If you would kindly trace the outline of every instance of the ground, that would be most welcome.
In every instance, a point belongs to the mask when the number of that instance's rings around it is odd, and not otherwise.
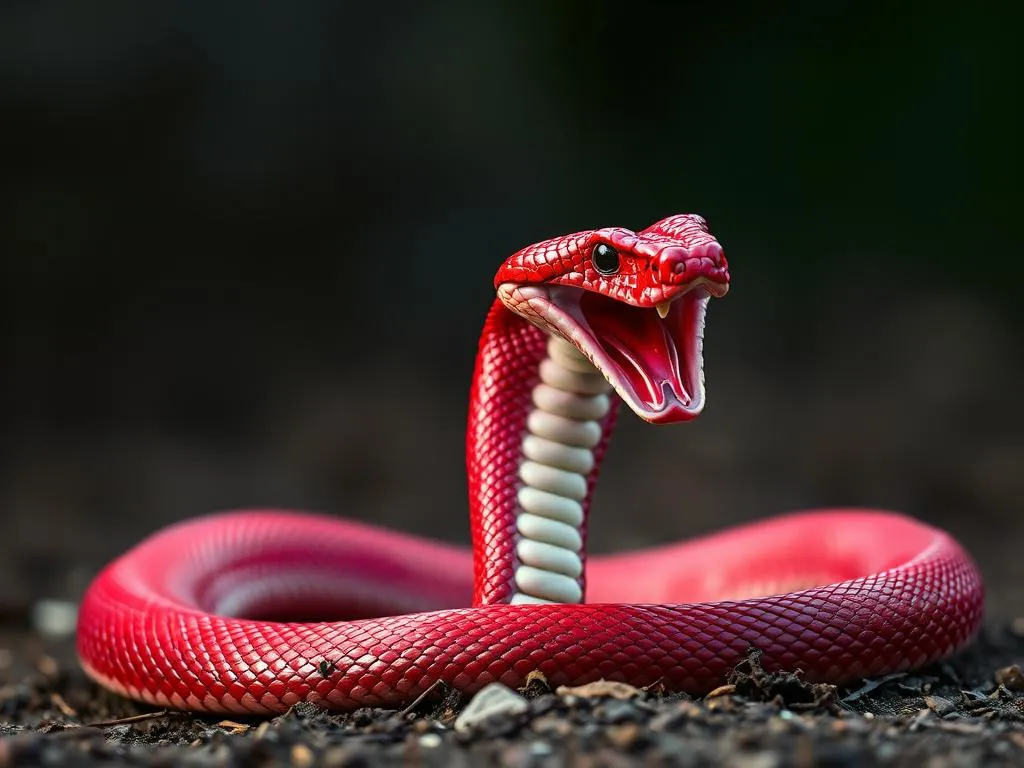
[[[49,599],[74,604],[100,565],[157,527],[202,511],[259,504],[324,510],[453,541],[467,541],[461,456],[468,354],[455,374],[418,366],[418,388],[407,388],[408,370],[381,359],[371,380],[326,372],[245,400],[235,391],[216,407],[234,431],[231,440],[141,416],[143,407],[119,400],[128,416],[72,427],[39,423],[30,411],[0,438],[0,508],[7,510],[0,556],[0,765],[439,765],[496,764],[522,766],[734,765],[755,768],[795,765],[939,766],[1024,764],[1024,694],[1017,664],[1024,665],[1024,560],[1019,555],[1024,529],[1019,502],[1024,496],[1024,379],[1017,338],[991,309],[972,300],[948,296],[916,298],[875,317],[836,300],[817,314],[822,330],[806,328],[790,349],[779,320],[758,339],[756,326],[726,317],[709,329],[709,407],[699,421],[681,428],[656,429],[625,418],[611,448],[591,526],[593,549],[608,552],[689,536],[792,509],[835,504],[895,508],[948,529],[976,559],[986,581],[988,600],[985,632],[972,647],[948,663],[845,691],[760,675],[754,658],[735,675],[734,686],[696,702],[649,691],[612,699],[591,691],[560,695],[535,682],[527,711],[456,733],[452,723],[466,701],[429,701],[408,712],[368,711],[334,717],[303,707],[264,723],[156,712],[103,692],[85,679],[74,658],[72,639],[38,611]],[[366,402],[389,402],[393,424],[387,429]]]
[[[729,684],[699,700],[619,685],[552,691],[539,679],[523,692],[529,701],[526,712],[493,715],[466,729],[454,729],[454,720],[467,703],[456,694],[443,695],[402,712],[365,709],[333,716],[306,705],[270,720],[195,716],[136,705],[102,691],[86,679],[75,662],[70,641],[43,643],[31,632],[4,632],[0,695],[0,765],[365,766],[369,765],[654,766],[732,765],[753,767],[830,765],[920,766],[1019,765],[1024,762],[1024,677],[1014,660],[1024,657],[1024,640],[1011,627],[989,627],[972,648],[949,661],[912,674],[900,674],[847,689],[803,683],[796,675],[766,675],[753,656],[736,669]]]

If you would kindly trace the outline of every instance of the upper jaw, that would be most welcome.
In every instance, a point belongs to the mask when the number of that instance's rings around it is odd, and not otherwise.
[[[646,306],[618,301],[575,287],[551,284],[533,285],[503,283],[498,286],[498,297],[507,308],[546,331],[569,341],[602,373],[625,403],[642,419],[656,424],[692,420],[703,410],[705,394],[702,351],[704,319],[707,303],[711,295],[722,295],[727,287],[708,281],[696,281],[691,284],[666,293],[657,301],[645,301]]]

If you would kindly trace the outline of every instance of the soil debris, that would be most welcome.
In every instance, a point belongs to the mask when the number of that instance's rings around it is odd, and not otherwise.
[[[555,692],[560,696],[576,696],[584,698],[612,698],[622,700],[629,700],[637,697],[642,694],[641,690],[625,683],[613,681],[600,680],[595,682],[576,687],[560,686]]]
[[[829,684],[813,684],[802,680],[800,674],[795,672],[767,673],[761,665],[761,652],[756,649],[750,649],[745,660],[736,666],[727,679],[727,685],[712,692],[713,694],[731,687],[731,693],[753,701],[774,702],[794,710],[834,710],[837,706],[837,687]]]
[[[841,689],[806,682],[798,674],[766,672],[757,652],[750,652],[715,694],[699,699],[605,681],[551,691],[546,681],[533,679],[526,694],[502,687],[502,699],[517,703],[490,712],[469,727],[458,727],[482,696],[466,697],[439,688],[414,707],[398,710],[368,708],[336,715],[303,703],[274,719],[206,717],[138,705],[104,692],[87,680],[77,665],[70,640],[0,631],[0,646],[10,651],[10,665],[0,671],[0,766],[43,765],[236,766],[467,766],[471,765],[710,766],[864,765],[951,768],[970,765],[1018,765],[1024,763],[1024,693],[1014,688],[1014,666],[1024,663],[1024,641],[1009,627],[991,627],[971,648],[950,662]]]
[[[1024,674],[1021,669],[1016,663],[1011,665],[997,670],[995,674],[995,679],[998,684],[1004,686],[1009,690],[1014,691],[1020,691],[1024,690]]]

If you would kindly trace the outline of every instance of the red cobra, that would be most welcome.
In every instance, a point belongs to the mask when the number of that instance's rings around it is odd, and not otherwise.
[[[334,709],[404,705],[440,681],[469,694],[494,680],[518,687],[536,669],[553,685],[578,684],[602,678],[700,695],[718,685],[751,648],[760,649],[767,669],[800,669],[808,680],[842,683],[915,667],[948,656],[972,640],[982,620],[983,589],[976,566],[948,534],[899,515],[865,510],[826,510],[790,515],[683,544],[591,559],[587,568],[589,603],[511,605],[516,586],[520,474],[535,385],[542,376],[549,336],[567,338],[595,365],[634,412],[650,422],[686,421],[703,408],[703,311],[709,296],[724,296],[730,282],[725,256],[701,217],[680,214],[637,233],[618,228],[587,231],[542,242],[512,255],[494,280],[498,295],[484,326],[472,386],[467,444],[473,551],[352,522],[286,511],[246,511],[207,516],[160,531],[108,566],[88,589],[80,614],[78,649],[84,668],[95,680],[118,693],[162,706],[221,712],[273,713],[306,699]],[[581,506],[587,511],[616,411],[603,415]]]

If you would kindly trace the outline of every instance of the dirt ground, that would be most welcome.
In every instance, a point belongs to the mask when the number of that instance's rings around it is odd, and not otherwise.
[[[1024,560],[1019,554],[1024,535],[1024,407],[1019,337],[982,303],[948,296],[906,301],[883,316],[858,314],[856,297],[819,314],[823,329],[786,346],[784,319],[759,331],[744,320],[714,316],[708,330],[709,407],[700,420],[681,428],[654,429],[625,418],[611,449],[590,528],[595,551],[626,549],[689,536],[786,510],[823,505],[864,505],[902,510],[950,530],[978,560],[988,587],[987,626],[978,644],[947,664],[842,691],[763,676],[753,661],[735,674],[734,686],[699,702],[643,691],[621,698],[530,689],[528,709],[457,733],[452,722],[467,702],[453,699],[426,702],[409,712],[365,711],[334,717],[304,707],[272,720],[238,722],[153,711],[107,694],[88,682],[76,664],[70,635],[42,636],[39,608],[49,600],[75,602],[101,564],[157,527],[202,511],[259,505],[326,510],[453,541],[466,541],[462,455],[465,383],[470,356],[455,361],[454,372],[407,359],[399,369],[384,356],[373,379],[302,370],[243,400],[214,378],[197,383],[222,395],[219,433],[141,417],[122,399],[127,417],[74,426],[22,418],[0,439],[0,505],[5,511],[0,568],[0,765],[501,765],[524,766],[732,765],[761,768],[789,765],[955,766],[1024,764],[1024,657]],[[375,398],[392,403],[390,430],[363,405]],[[419,386],[406,387],[411,365]]]
[[[330,715],[310,705],[267,721],[194,716],[137,706],[103,692],[86,680],[74,661],[69,642],[43,643],[29,632],[4,632],[0,695],[0,765],[365,766],[369,765],[670,766],[736,765],[741,766],[935,766],[1020,765],[1024,760],[1024,673],[1013,662],[1024,657],[1024,640],[1010,628],[990,628],[972,649],[949,662],[911,674],[895,675],[850,689],[802,683],[796,675],[765,675],[753,657],[736,668],[730,683],[702,700],[599,685],[553,693],[540,681],[524,692],[529,702],[525,712],[493,715],[466,729],[452,726],[466,703],[457,696],[443,696],[402,712],[365,709],[346,715]]]

